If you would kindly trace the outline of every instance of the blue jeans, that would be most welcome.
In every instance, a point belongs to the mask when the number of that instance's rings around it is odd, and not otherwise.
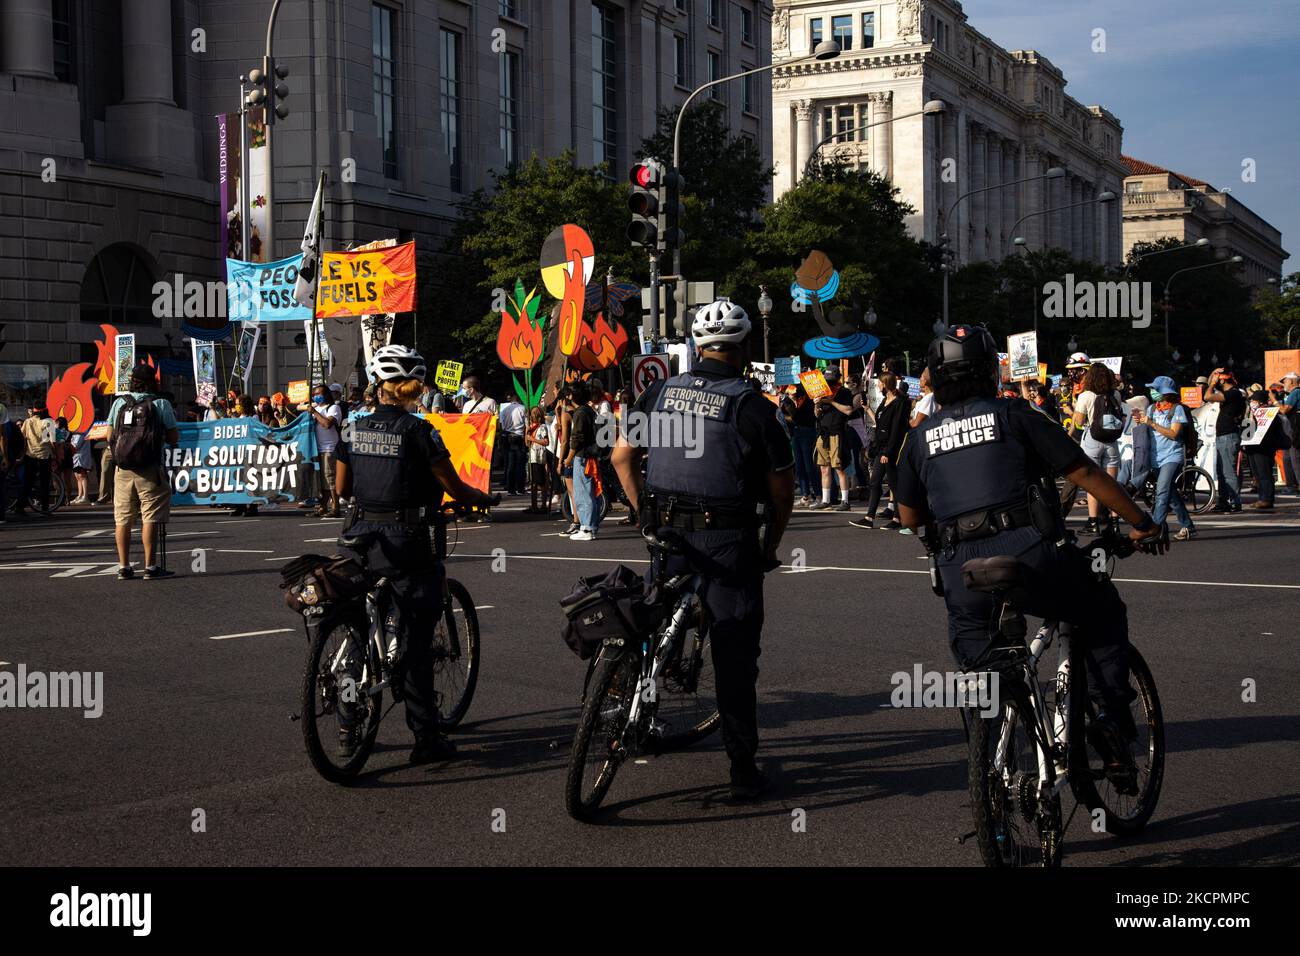
[[[1190,529],[1194,527],[1183,501],[1174,487],[1175,476],[1183,467],[1182,461],[1172,461],[1159,467],[1158,471],[1153,519],[1157,525],[1164,521],[1172,507],[1181,527]]]
[[[820,497],[821,485],[820,473],[814,464],[814,451],[817,435],[816,428],[811,426],[795,426],[793,430],[793,447],[797,485],[801,496],[808,497]]]
[[[594,532],[598,529],[600,521],[600,510],[595,488],[594,479],[585,474],[586,457],[575,456],[573,466],[574,495],[577,512],[576,516],[582,530]]]
[[[1216,436],[1216,447],[1215,479],[1220,490],[1219,499],[1219,506],[1241,508],[1240,481],[1237,471],[1237,458],[1240,447],[1240,435],[1236,433]]]

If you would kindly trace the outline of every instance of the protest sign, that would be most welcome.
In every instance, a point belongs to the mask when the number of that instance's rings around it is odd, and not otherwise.
[[[364,251],[323,253],[315,313],[319,317],[353,316],[414,311],[416,298],[416,272],[415,245],[413,241],[391,247]]]
[[[310,400],[310,387],[307,379],[289,382],[286,389],[286,396],[290,404],[296,405],[306,403]]]
[[[909,398],[916,399],[922,395],[920,381],[919,377],[904,376],[903,381],[906,386]]]
[[[796,355],[788,357],[775,357],[774,362],[775,385],[779,386],[796,385],[800,380],[801,364],[800,357]]]
[[[115,338],[115,394],[123,394],[128,392],[130,375],[135,365],[135,334],[117,334]]]
[[[1123,359],[1121,355],[1117,357],[1106,357],[1096,358],[1092,360],[1094,363],[1098,362],[1107,366],[1114,375],[1119,376],[1121,373]]]
[[[1012,334],[1008,338],[1009,376],[1010,381],[1019,381],[1036,378],[1039,365],[1036,331]]]
[[[1254,408],[1246,418],[1242,433],[1242,446],[1259,446],[1271,427],[1282,427],[1274,424],[1279,410],[1277,406]]]
[[[445,393],[454,394],[459,388],[463,371],[463,363],[448,360],[439,363],[435,373],[435,383],[438,388]]]
[[[1300,373],[1300,349],[1265,350],[1265,368],[1263,384],[1268,385],[1275,382],[1280,382],[1284,376],[1290,373]]]
[[[817,369],[811,369],[800,373],[799,378],[809,398],[815,401],[830,396],[832,392],[824,376],[823,372]]]
[[[267,263],[243,262],[227,258],[227,283],[228,317],[233,320],[268,322],[290,321],[307,322],[313,317],[311,308],[298,303],[294,297],[302,253],[287,258]]]
[[[449,414],[430,413],[422,416],[433,424],[449,454],[454,468],[465,483],[483,492],[489,492],[491,468],[497,425],[496,415],[487,413]]]
[[[1180,389],[1180,402],[1188,408],[1193,409],[1201,407],[1204,404],[1200,387],[1198,386],[1186,387]]]
[[[178,424],[179,442],[165,449],[164,465],[168,473],[174,505],[214,504],[252,504],[285,503],[300,500],[305,493],[309,471],[314,469],[316,447],[313,420],[309,415],[302,415],[292,424],[282,428],[270,428],[254,418],[223,419],[209,422]]]
[[[217,394],[215,359],[215,345],[211,342],[192,340],[192,356],[197,403],[206,407],[211,405]]]
[[[774,365],[768,363],[750,362],[750,369],[753,376],[759,383],[761,391],[768,394],[775,393],[776,389]]]
[[[256,322],[249,323],[245,322],[243,326],[236,354],[236,359],[231,371],[230,388],[234,388],[237,382],[241,391],[248,391],[253,359],[260,336],[260,324]]]

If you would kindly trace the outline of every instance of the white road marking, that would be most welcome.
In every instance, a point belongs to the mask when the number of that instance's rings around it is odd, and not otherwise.
[[[275,553],[270,549],[212,549],[219,553],[255,553],[268,554]]]
[[[259,520],[256,518],[249,518],[247,519],[230,519],[218,521],[214,523],[223,524],[246,523],[252,523]]]
[[[210,640],[225,640],[246,637],[267,635],[281,633],[290,633],[295,630],[291,628],[274,629],[214,636],[207,638]]]
[[[93,554],[116,554],[116,549],[100,549],[78,548],[52,548],[51,553]]]
[[[106,528],[102,529],[89,530],[76,535],[77,538],[87,538],[100,536],[113,533],[114,528]]]

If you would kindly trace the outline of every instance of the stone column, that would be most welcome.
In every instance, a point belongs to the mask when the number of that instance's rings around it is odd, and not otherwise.
[[[1095,242],[1095,231],[1096,211],[1095,207],[1087,207],[1082,218],[1082,227],[1083,257],[1086,261],[1093,262],[1097,261]],[[1084,181],[1083,187],[1085,198],[1095,198],[1097,192],[1090,182]]]
[[[0,72],[10,74],[54,79],[52,14],[50,0],[0,0],[0,22],[4,25],[0,38]]]
[[[1025,183],[1025,206],[1020,212],[1020,216],[1031,216],[1023,222],[1020,231],[1032,251],[1043,251],[1047,248],[1048,224],[1048,217],[1038,213],[1049,207],[1047,201],[1050,191],[1044,187],[1049,181],[1041,179],[1044,161],[1038,149],[1030,144],[1024,147],[1024,165],[1021,176],[1030,180]]]
[[[954,142],[956,160],[957,180],[954,186],[954,201],[970,189],[970,143],[969,138],[970,126],[967,113],[963,108],[957,118],[957,130]],[[956,264],[962,264],[970,261],[970,245],[968,232],[969,212],[968,200],[958,204],[952,215],[953,229],[949,234],[953,237],[957,254]]]
[[[122,0],[123,104],[158,103],[174,106],[172,60],[172,20],[170,0]]]
[[[867,94],[870,104],[870,123],[880,123],[866,132],[873,137],[871,146],[872,152],[872,165],[876,172],[887,178],[891,177],[892,171],[891,153],[892,149],[892,90]]]
[[[796,155],[796,168],[793,179],[796,185],[803,177],[810,155],[813,144],[813,118],[815,114],[815,104],[813,100],[796,100],[793,104],[797,122]]]
[[[970,243],[970,261],[982,261],[988,257],[986,249],[987,209],[990,192],[982,191],[973,194],[968,201],[971,205],[969,221],[971,228],[967,230]],[[970,140],[970,179],[968,190],[981,190],[988,185],[986,156],[987,144],[987,134],[983,127],[972,124]]]
[[[939,203],[939,215],[944,218],[938,222],[939,231],[937,236],[948,235],[955,254],[959,244],[956,224],[959,220],[958,211],[953,211],[951,222],[947,218],[954,201],[959,194],[958,185],[952,178],[951,170],[955,170],[958,156],[957,140],[959,128],[957,120],[956,110],[950,108],[942,114],[941,133],[936,168],[939,179],[938,197]]]
[[[1084,252],[1083,225],[1086,215],[1089,210],[1087,206],[1079,206],[1072,211],[1071,224],[1072,228],[1071,239],[1071,246],[1073,254],[1076,258],[1085,258]],[[1084,183],[1081,178],[1073,177],[1075,203],[1083,202],[1089,198]]]
[[[1005,195],[1010,189],[1002,184],[1008,182],[1004,175],[1001,138],[995,134],[989,136],[987,146],[988,153],[987,164],[989,184],[997,184],[999,188],[989,191],[987,204],[988,238],[989,245],[988,258],[996,262],[1001,260],[1005,255],[1002,236]]]
[[[1013,186],[1009,185],[1001,191],[1003,195],[1003,228],[1004,237],[1003,251],[1006,256],[1014,253],[1012,227],[1023,212],[1021,200],[1022,185]],[[1003,182],[1009,184],[1024,178],[1024,173],[1018,162],[1019,145],[1012,141],[1006,140],[1003,149]]]

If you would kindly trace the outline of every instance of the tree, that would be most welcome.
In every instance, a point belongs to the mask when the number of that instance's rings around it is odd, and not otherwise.
[[[602,167],[577,167],[570,151],[548,161],[534,157],[495,176],[493,189],[476,191],[457,207],[460,217],[444,249],[443,261],[437,274],[423,277],[421,318],[419,347],[427,357],[444,356],[464,361],[468,369],[481,365],[496,386],[508,387],[508,378],[495,357],[500,314],[492,309],[496,290],[513,290],[516,278],[522,279],[525,289],[540,288],[539,255],[545,238],[553,229],[569,222],[580,226],[590,234],[596,252],[595,279],[603,279],[611,267],[616,277],[645,280],[625,237],[627,184],[609,178]],[[543,290],[539,314],[548,315],[554,302]]]
[[[682,122],[680,172],[684,178],[683,202],[686,208],[683,227],[687,240],[682,253],[683,273],[697,281],[720,281],[744,255],[745,234],[756,227],[755,214],[764,203],[774,173],[752,140],[732,135],[726,123],[727,111],[719,102],[707,101],[692,105]],[[679,109],[665,106],[659,110],[655,134],[642,140],[643,155],[671,164],[673,151],[673,132]]]

